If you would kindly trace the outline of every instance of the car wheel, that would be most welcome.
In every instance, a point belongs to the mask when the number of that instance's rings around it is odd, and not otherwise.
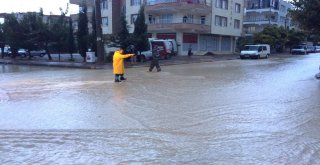
[[[240,56],[240,59],[244,59],[244,56]]]

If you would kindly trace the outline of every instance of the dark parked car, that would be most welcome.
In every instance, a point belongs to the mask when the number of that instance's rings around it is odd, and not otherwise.
[[[37,56],[44,57],[42,56],[46,55],[46,51],[44,50],[32,50],[31,52],[30,50],[30,55],[33,56]]]

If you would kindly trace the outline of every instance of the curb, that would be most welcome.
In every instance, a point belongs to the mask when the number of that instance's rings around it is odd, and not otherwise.
[[[112,69],[112,63],[108,63],[103,65],[99,65],[94,63],[89,63],[69,62],[65,62],[43,61],[30,61],[11,59],[0,59],[0,64],[20,65],[35,66],[41,66],[56,67],[71,68],[92,69]],[[166,66],[171,65],[176,65],[185,64],[196,63],[211,62],[225,60],[230,60],[237,59],[237,58],[229,56],[227,59],[226,56],[220,56],[216,57],[212,56],[202,56],[184,57],[179,56],[168,60],[160,60],[160,65]],[[135,65],[129,64],[125,64],[125,66],[129,68],[142,67],[149,67],[149,61],[146,61],[148,62],[133,64]]]
[[[0,59],[0,63],[2,64],[19,65],[36,66],[43,66],[54,67],[71,68],[75,68],[92,69],[103,69],[106,67],[102,65],[82,63],[78,63],[62,62],[52,62],[34,61],[24,61],[8,60]]]

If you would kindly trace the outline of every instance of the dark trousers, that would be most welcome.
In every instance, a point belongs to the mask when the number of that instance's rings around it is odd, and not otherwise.
[[[158,72],[161,71],[160,64],[159,66],[159,61],[157,60],[152,60],[150,66],[149,71],[152,72],[153,68],[156,67]]]
[[[124,74],[115,74],[115,80],[119,80],[119,81],[124,79]]]

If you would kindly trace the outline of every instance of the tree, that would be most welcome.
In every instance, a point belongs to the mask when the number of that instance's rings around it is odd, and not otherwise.
[[[3,32],[5,35],[6,43],[11,46],[10,47],[12,52],[12,58],[15,58],[17,55],[19,47],[20,49],[23,45],[24,39],[25,38],[22,25],[20,24],[14,14],[10,14],[5,16],[5,21],[3,25]]]
[[[237,51],[239,51],[243,49],[245,45],[250,44],[252,44],[253,43],[252,38],[253,37],[248,38],[250,37],[239,37],[237,40],[236,47]]]
[[[74,36],[73,30],[74,31],[73,27],[73,23],[71,18],[69,18],[69,26],[68,41],[68,50],[70,54],[70,59],[73,60],[73,53],[75,49]]]
[[[254,34],[253,41],[254,39],[254,43],[265,43],[271,45],[271,47],[275,48],[278,52],[282,52],[286,42],[287,42],[287,35],[285,30],[283,27],[269,26],[265,28],[263,28],[265,29],[261,32]]]
[[[293,20],[299,24],[299,27],[305,30],[313,33],[314,32],[319,32],[320,30],[320,22],[318,21],[317,21],[320,17],[320,11],[319,13],[320,4],[319,0],[292,0],[292,2],[291,2],[294,6],[294,8],[289,11],[290,15]]]
[[[78,30],[77,35],[78,43],[78,47],[80,55],[83,57],[83,61],[85,61],[86,53],[86,52],[88,48],[88,36],[89,32],[88,27],[87,8],[85,2],[81,5],[79,15]]]
[[[63,50],[67,50],[66,45],[68,45],[67,39],[68,39],[69,30],[68,26],[69,24],[66,18],[66,15],[68,11],[68,7],[66,11],[63,11],[60,7],[61,15],[57,18],[55,18],[51,20],[50,27],[50,31],[52,32],[51,39],[52,45],[58,50],[59,54],[59,61],[60,59],[60,54],[62,51]]]
[[[121,14],[120,19],[120,29],[118,34],[117,34],[119,41],[118,39],[118,43],[122,49],[123,47],[124,51],[131,43],[130,42],[130,36],[129,34],[127,22],[125,18],[124,14]]]
[[[90,44],[89,46],[93,52],[97,52],[97,39],[96,24],[96,13],[94,8],[93,12],[92,19],[91,25],[92,23],[92,32],[90,36]]]
[[[49,49],[49,45],[52,41],[52,36],[54,35],[51,30],[52,29],[51,25],[52,19],[50,15],[49,18],[47,22],[44,22],[43,15],[43,11],[41,7],[39,17],[40,17],[39,28],[37,32],[37,43],[38,47],[45,50],[49,60],[52,60],[51,54]]]
[[[306,36],[306,34],[305,33],[301,31],[297,31],[294,29],[290,29],[288,32],[288,42],[286,43],[286,47],[290,47],[290,48],[296,45],[301,44],[301,42],[305,40]]]
[[[144,7],[145,6],[141,6],[139,13],[135,22],[134,23],[134,31],[132,37],[132,42],[135,46],[135,47],[140,53],[149,49],[148,37],[147,32],[147,26],[145,22]]]
[[[3,24],[0,23],[0,48],[1,58],[4,58],[4,52],[5,40],[4,36],[5,37],[3,29]]]
[[[20,48],[28,49],[29,59],[31,59],[30,51],[38,48],[42,46],[39,45],[39,39],[40,35],[39,33],[43,27],[42,25],[43,23],[41,12],[40,13],[27,13],[19,23],[21,24],[23,35],[22,33],[21,38],[23,41],[22,45],[20,45]]]
[[[105,60],[104,53],[103,35],[102,28],[101,8],[101,1],[99,0],[95,0],[95,11],[96,9],[95,16],[95,21],[96,39],[95,44],[96,42],[97,56],[98,58],[97,63],[100,64],[104,64]]]

